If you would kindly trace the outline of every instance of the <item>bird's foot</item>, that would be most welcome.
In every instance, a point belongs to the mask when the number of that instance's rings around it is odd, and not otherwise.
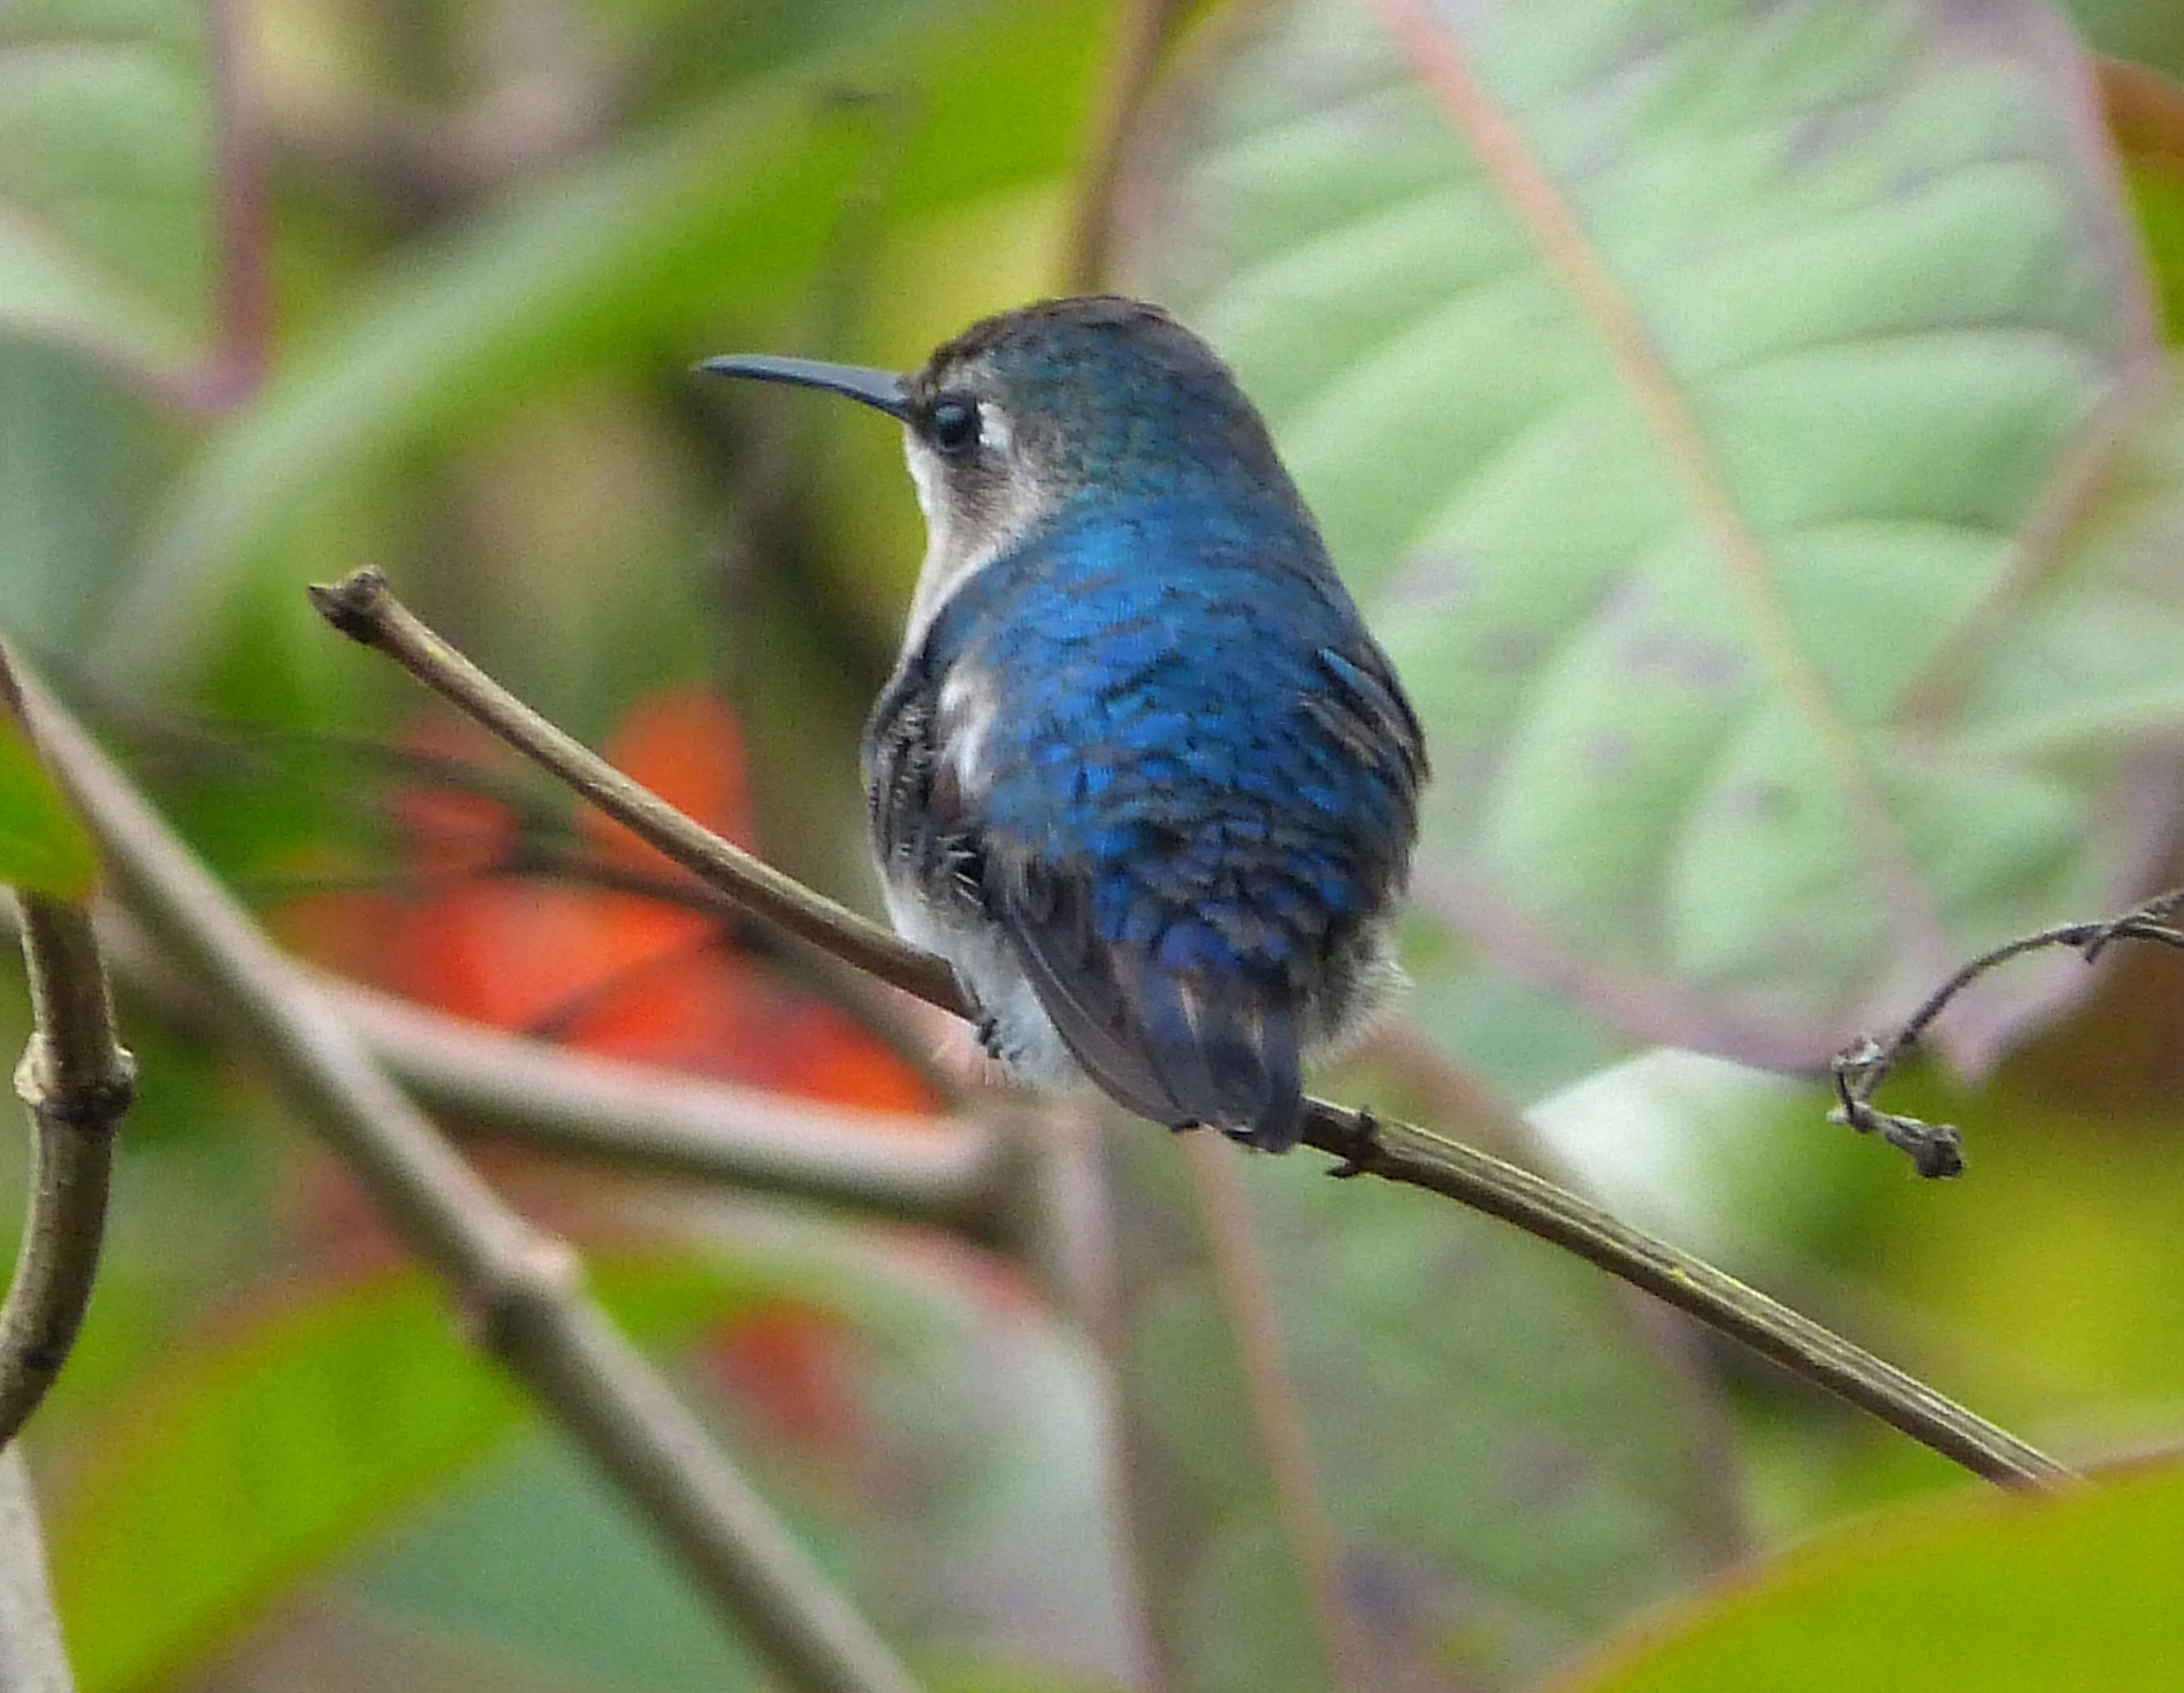
[[[1355,1110],[1355,1122],[1351,1139],[1338,1161],[1326,1173],[1335,1179],[1350,1179],[1368,1172],[1368,1160],[1380,1150],[1379,1124],[1370,1109],[1360,1106]]]

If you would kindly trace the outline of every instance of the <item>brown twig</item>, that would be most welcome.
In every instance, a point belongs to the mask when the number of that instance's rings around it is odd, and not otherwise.
[[[680,1176],[1018,1245],[1022,1160],[1016,1133],[981,1119],[889,1112],[836,1105],[582,1052],[484,1026],[294,964],[404,1089],[430,1109],[447,1114],[458,1135],[474,1127],[554,1151],[625,1167]],[[187,1032],[218,1029],[213,989],[155,945],[125,912],[110,905],[98,913],[99,938],[118,978]]]
[[[509,1209],[385,1075],[350,1027],[264,936],[75,723],[47,698],[28,689],[51,764],[98,838],[116,887],[159,943],[208,982],[408,1239],[448,1281],[478,1344],[506,1366],[611,1477],[784,1685],[815,1693],[914,1693],[915,1683],[848,1600],[827,1580],[644,1358],[583,1293],[574,1253]]]
[[[1115,204],[1120,191],[1124,158],[1160,61],[1186,9],[1187,0],[1129,0],[1117,9],[1116,34],[1104,75],[1095,135],[1077,197],[1063,267],[1064,286],[1071,292],[1090,292],[1107,284]]]
[[[29,1211],[14,1274],[0,1313],[0,1448],[11,1441],[45,1395],[69,1354],[87,1306],[103,1244],[115,1130],[134,1093],[134,1061],[116,1039],[105,974],[86,911],[66,902],[26,895],[21,901],[22,946],[29,972],[35,1029],[14,1078],[17,1091],[30,1110],[35,1133]]]
[[[1417,1126],[1376,1119],[1325,1101],[1309,1101],[1303,1139],[1340,1161],[1336,1174],[1368,1173],[1443,1194],[1572,1251],[1858,1406],[1975,1473],[1995,1481],[2046,1484],[2068,1478],[2065,1467],[1880,1360],[1696,1258],[1629,1227],[1556,1184]],[[634,785],[506,693],[398,604],[379,572],[366,571],[311,593],[323,615],[353,638],[386,651],[481,723],[610,810],[638,833],[752,909],[854,961],[885,961],[895,984],[959,1016],[972,1010],[946,966],[736,850]]]
[[[1874,1096],[1897,1066],[1916,1048],[1927,1029],[1964,989],[1999,966],[2033,951],[2059,946],[2078,950],[2089,964],[2114,940],[2137,938],[2184,950],[2184,933],[2166,921],[2184,906],[2184,888],[2159,895],[2118,919],[2063,925],[2014,939],[1979,955],[1957,969],[1887,1038],[1863,1037],[1836,1055],[1830,1069],[1838,1101],[1829,1119],[1864,1133],[1875,1133],[1908,1155],[1919,1176],[1952,1178],[1963,1171],[1962,1134],[1955,1125],[1930,1123],[1907,1114],[1883,1111],[1871,1104]]]
[[[70,900],[25,893],[20,899],[21,944],[28,974],[33,1032],[15,1075],[15,1087],[31,1115],[33,1143],[28,1210],[15,1269],[0,1311],[0,1450],[8,1446],[47,1393],[70,1352],[88,1305],[103,1239],[115,1129],[134,1093],[135,1061],[119,1042],[104,966],[86,907]],[[5,654],[0,652],[0,704],[12,710],[36,743],[41,728],[25,710]]]
[[[1210,1277],[1234,1345],[1245,1392],[1240,1421],[1258,1447],[1284,1537],[1307,1598],[1329,1693],[1361,1693],[1371,1685],[1370,1658],[1343,1579],[1339,1538],[1329,1513],[1304,1412],[1287,1362],[1267,1272],[1257,1249],[1240,1164],[1210,1136],[1186,1136],[1184,1147]]]
[[[499,737],[570,785],[577,793],[783,933],[845,960],[906,992],[962,1017],[976,1013],[946,966],[717,837],[635,783],[504,691],[417,619],[391,593],[382,573],[367,568],[333,585],[314,585],[309,591],[315,607],[340,632],[385,654]]]
[[[738,1188],[848,1206],[879,1217],[953,1227],[974,1235],[990,1234],[1004,1209],[1008,1152],[1000,1133],[964,1118],[918,1117],[827,1105],[721,1082],[691,1078],[470,1025],[393,997],[327,978],[319,990],[404,1083],[434,1105],[482,1125],[519,1133],[526,1143],[629,1166],[731,1183]]]

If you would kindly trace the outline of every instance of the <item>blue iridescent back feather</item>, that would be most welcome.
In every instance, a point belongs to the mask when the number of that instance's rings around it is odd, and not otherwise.
[[[1331,569],[1309,518],[1294,500],[1190,487],[1067,501],[1032,535],[974,573],[941,609],[876,711],[866,756],[883,867],[937,905],[999,926],[1040,1005],[1082,1067],[1132,1109],[1171,1124],[1212,1123],[1274,1150],[1295,1144],[1301,1111],[1301,1052],[1348,1028],[1383,965],[1379,923],[1404,883],[1425,764],[1419,730],[1388,665]],[[950,698],[976,699],[976,711],[947,710]]]

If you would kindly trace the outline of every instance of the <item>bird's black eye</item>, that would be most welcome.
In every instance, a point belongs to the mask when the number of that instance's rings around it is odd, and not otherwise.
[[[941,397],[933,404],[927,420],[927,433],[936,448],[945,455],[960,456],[978,445],[981,434],[981,415],[977,402],[960,396]]]

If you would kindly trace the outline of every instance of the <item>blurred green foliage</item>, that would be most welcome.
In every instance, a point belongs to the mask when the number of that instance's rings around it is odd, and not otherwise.
[[[81,900],[91,893],[97,876],[96,852],[87,833],[47,773],[22,725],[11,715],[0,710],[0,883],[23,892]]]
[[[1900,1105],[1967,1124],[1973,1174],[1938,1191],[1824,1122],[1825,1089],[1729,1060],[1808,1065],[1981,945],[2150,888],[2175,838],[2184,460],[2157,302],[2176,326],[2184,114],[2184,38],[2167,0],[2036,0],[1487,3],[1451,23],[1403,0],[1201,5],[1103,159],[1136,9],[1117,0],[502,0],[42,1],[0,11],[0,629],[89,709],[203,853],[298,942],[325,941],[303,896],[412,874],[421,755],[417,694],[317,626],[300,587],[371,561],[464,649],[588,739],[693,682],[733,706],[762,849],[832,892],[868,903],[854,748],[922,543],[889,432],[792,394],[701,391],[690,364],[737,348],[905,364],[979,313],[1064,287],[1100,181],[1108,282],[1155,292],[1212,337],[1258,398],[1426,716],[1437,769],[1402,1029],[1333,1079],[1351,1096],[1464,1127],[1437,1062],[1453,1055],[1539,1113],[1554,1156],[1630,1211],[2068,1454],[2174,1443],[2182,1414],[2179,987],[2165,958],[2020,966],[1942,1027],[1965,1076],[1908,1075]],[[2044,1512],[1996,1512],[1940,1462],[1687,1334],[1557,1254],[1416,1196],[1317,1182],[1303,1158],[1252,1166],[1240,1187],[1373,1687],[1516,1688],[1600,1651],[1594,1686],[1796,1686],[1793,1671],[1953,1685],[2106,1651],[2113,1679],[2154,1687],[2180,1516],[2166,1476]],[[71,1640],[86,1689],[315,1685],[639,1690],[759,1685],[663,1553],[451,1333],[452,1319],[200,1005],[151,980],[125,1000],[146,1089],[125,1137],[108,1267],[79,1353],[32,1434]],[[1211,1201],[1158,1135],[1114,1126],[1112,1334],[989,1250],[499,1158],[494,1173],[607,1261],[606,1289],[848,1587],[939,1688],[1118,1687],[1318,1689],[1329,1685],[1293,1523],[1251,1431],[1256,1382]],[[90,860],[16,740],[0,729],[0,880],[75,890]],[[1703,1590],[1728,1561],[1882,1506],[1903,1525],[1835,1535],[1725,1602]],[[1657,1648],[1602,1647],[1624,1618],[1695,1589]],[[1921,1629],[1881,1601],[1941,1594],[1965,1632]],[[2140,73],[2098,86],[2071,24]],[[566,812],[530,792],[524,825],[567,833]]]

